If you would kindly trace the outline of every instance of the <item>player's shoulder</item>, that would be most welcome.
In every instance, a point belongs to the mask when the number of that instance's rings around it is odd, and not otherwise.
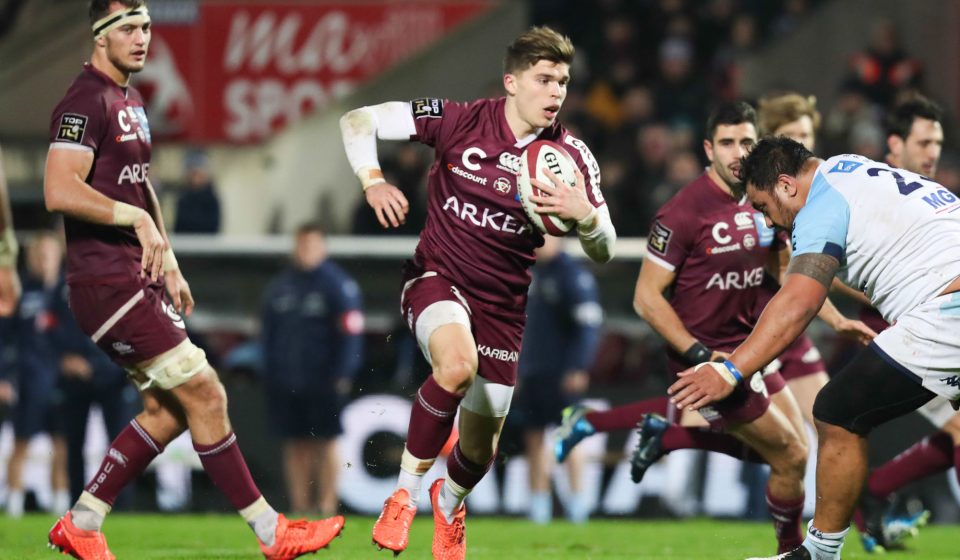
[[[713,196],[711,181],[707,174],[703,173],[696,179],[680,188],[661,208],[658,214],[685,215],[695,216],[702,209],[711,209]]]
[[[58,104],[55,112],[61,112],[65,110],[80,109],[88,111],[104,107],[104,98],[108,89],[91,71],[84,69],[70,84],[61,100]]]

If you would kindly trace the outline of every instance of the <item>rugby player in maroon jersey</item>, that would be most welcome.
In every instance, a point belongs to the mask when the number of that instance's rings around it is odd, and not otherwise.
[[[561,145],[573,156],[579,169],[575,188],[567,186],[551,175],[552,185],[541,185],[549,195],[530,198],[544,212],[577,222],[577,233],[588,257],[600,263],[611,259],[616,235],[599,188],[599,167],[586,145],[561,126],[556,118],[565,98],[574,49],[569,39],[544,26],[529,29],[506,48],[503,81],[506,97],[463,103],[431,98],[379,104],[350,111],[340,120],[347,157],[362,183],[367,200],[384,227],[398,227],[408,211],[408,203],[400,191],[384,179],[376,154],[376,139],[418,141],[434,147],[436,158],[428,177],[428,217],[413,259],[406,264],[401,302],[402,313],[433,370],[414,400],[397,488],[387,500],[372,533],[375,545],[398,552],[407,548],[409,527],[420,497],[422,476],[429,470],[450,434],[459,408],[459,438],[448,460],[446,476],[431,487],[435,526],[433,553],[436,558],[463,559],[466,548],[463,499],[491,468],[517,376],[517,363],[525,320],[524,311],[535,247],[542,245],[542,234],[526,219],[517,194],[516,178],[520,155],[534,140],[549,140]]]
[[[181,314],[189,315],[195,303],[168,242],[157,199],[149,178],[151,136],[142,98],[129,84],[130,76],[144,68],[150,41],[150,16],[142,0],[92,0],[89,12],[95,45],[92,56],[53,113],[44,188],[47,210],[64,213],[67,244],[67,279],[70,289],[70,306],[81,328],[117,363],[125,368],[141,392],[144,409],[112,443],[101,465],[74,506],[50,529],[49,544],[82,560],[114,559],[100,527],[121,489],[140,475],[169,442],[188,429],[205,471],[255,532],[266,559],[290,559],[326,546],[343,528],[342,516],[319,521],[292,521],[274,511],[256,487],[239,448],[227,414],[226,392],[202,351],[187,338]]]

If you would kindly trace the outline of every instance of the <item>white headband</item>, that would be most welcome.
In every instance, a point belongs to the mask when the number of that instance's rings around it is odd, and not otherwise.
[[[151,21],[148,11],[145,5],[123,11],[114,12],[97,21],[92,27],[94,38],[99,38],[105,35],[114,29],[128,23],[132,23],[139,26]]]

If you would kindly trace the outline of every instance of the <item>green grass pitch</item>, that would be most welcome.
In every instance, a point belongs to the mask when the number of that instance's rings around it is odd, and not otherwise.
[[[562,522],[539,527],[522,519],[479,517],[467,521],[468,558],[474,560],[557,559],[626,559],[659,560],[720,559],[741,560],[749,556],[773,554],[774,544],[771,524],[700,519],[677,521],[626,519],[619,520],[597,519],[581,527]],[[105,528],[112,551],[121,559],[262,559],[253,535],[237,515],[139,515],[118,513],[109,517]],[[52,560],[63,557],[46,547],[46,535],[55,518],[42,515],[30,515],[17,521],[0,516],[0,559],[39,559]],[[377,552],[369,540],[374,518],[353,516],[348,518],[342,538],[336,539],[329,549],[307,559],[394,559],[388,551]],[[918,537],[908,541],[909,551],[886,554],[889,559],[960,559],[960,531],[957,526],[933,525],[923,529]],[[400,558],[404,560],[429,559],[433,520],[424,514],[416,520],[411,535],[411,545]],[[844,560],[874,558],[863,552],[858,537],[851,532],[844,549]]]

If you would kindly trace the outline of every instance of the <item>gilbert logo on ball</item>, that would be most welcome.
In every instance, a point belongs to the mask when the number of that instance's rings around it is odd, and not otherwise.
[[[543,169],[549,169],[565,183],[572,187],[576,184],[576,163],[563,147],[551,141],[542,140],[531,143],[521,156],[520,167],[517,177],[517,186],[521,204],[530,221],[543,233],[560,237],[576,226],[576,220],[564,220],[552,214],[538,214],[534,209],[538,206],[529,200],[530,195],[543,196],[547,195],[532,184],[531,179],[535,179],[547,185],[553,185]]]

